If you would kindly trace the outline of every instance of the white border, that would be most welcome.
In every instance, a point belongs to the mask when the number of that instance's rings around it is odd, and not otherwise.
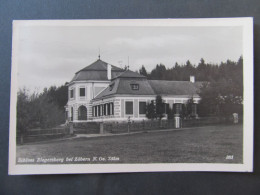
[[[35,174],[55,174],[88,173],[102,173],[125,172],[149,172],[188,171],[213,171],[236,172],[253,172],[253,120],[254,116],[253,111],[253,18],[211,18],[209,19],[143,19],[127,20],[123,19],[119,20],[27,20],[13,21],[12,63],[10,107],[9,142],[9,174],[12,175]],[[16,112],[17,90],[17,60],[16,56],[19,31],[19,25],[26,26],[109,26],[174,26],[178,27],[185,26],[243,26],[243,41],[244,79],[244,109],[243,154],[243,164],[228,164],[206,163],[172,163],[140,164],[72,164],[66,165],[62,164],[48,165],[16,165]]]

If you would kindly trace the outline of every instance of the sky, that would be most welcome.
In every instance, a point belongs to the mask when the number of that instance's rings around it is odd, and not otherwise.
[[[235,61],[242,55],[242,27],[237,26],[213,27],[215,26],[189,27],[131,27],[123,26],[119,27],[99,26],[38,26],[20,26],[17,42],[16,54],[16,58],[18,69],[18,87],[21,88],[25,87],[31,90],[41,91],[45,87],[49,87],[53,85],[59,86],[70,81],[76,72],[97,60],[100,49],[101,60],[122,68],[129,63],[130,69],[134,71],[138,70],[143,64],[149,73],[157,64],[163,63],[167,68],[173,67],[175,63],[184,64],[188,59],[193,64],[197,65],[202,57],[206,63],[219,63],[228,59]]]

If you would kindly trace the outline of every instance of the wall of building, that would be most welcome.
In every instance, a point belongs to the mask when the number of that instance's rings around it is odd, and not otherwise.
[[[87,119],[92,119],[92,109],[91,100],[103,90],[101,90],[102,88],[104,89],[109,86],[109,81],[100,81],[102,82],[96,81],[83,82],[77,81],[79,82],[74,82],[73,84],[69,85],[68,90],[68,101],[66,110],[68,111],[68,117],[71,118],[72,114],[73,114],[73,121],[77,122],[78,120],[78,108],[82,105],[86,106],[87,110]],[[85,96],[80,96],[80,88],[84,88],[85,90]],[[73,98],[70,97],[71,90],[73,90]],[[73,113],[72,112],[71,114],[71,109],[73,106]],[[98,89],[98,94],[97,92]]]
[[[111,120],[117,121],[128,120],[130,117],[130,120],[145,120],[147,119],[145,114],[139,114],[139,102],[144,102],[149,103],[153,100],[155,101],[156,97],[154,96],[138,97],[134,97],[127,96],[123,97],[116,97],[95,101],[93,102],[93,106],[103,104],[107,102],[113,102],[114,104],[114,115],[112,116],[92,117],[94,121],[113,121]],[[186,96],[162,96],[162,100],[163,99],[165,103],[169,104],[170,107],[173,108],[173,104],[179,103],[183,104],[187,103],[187,101],[192,97]],[[126,102],[133,102],[133,114],[126,114]],[[193,97],[194,103],[198,103],[200,99],[199,97]],[[167,116],[163,117],[167,119]]]
[[[130,117],[130,120],[142,120],[147,119],[145,114],[139,114],[139,102],[144,102],[148,103],[152,100],[155,100],[156,96],[142,96],[136,97],[126,96],[107,98],[102,100],[98,100],[92,101],[93,97],[99,94],[95,94],[95,89],[99,90],[99,93],[102,91],[101,88],[106,88],[109,84],[109,82],[77,82],[69,86],[68,95],[69,99],[66,110],[68,111],[68,116],[70,119],[72,115],[71,110],[73,106],[73,121],[75,122],[79,121],[78,118],[78,110],[81,105],[86,106],[87,110],[87,121],[91,121],[122,120],[128,120]],[[114,111],[113,115],[101,116],[93,116],[92,110],[92,106],[104,104],[109,102],[113,102],[114,107]],[[170,108],[173,108],[173,104],[179,103],[184,104],[192,97],[185,95],[181,95],[179,96],[162,96],[162,99],[168,104]],[[126,114],[125,107],[126,102],[133,102],[133,114]],[[85,88],[85,96],[83,97],[80,96],[80,88]],[[195,103],[198,103],[200,99],[198,96],[193,97]],[[72,89],[74,90],[74,94],[73,98],[69,97]]]

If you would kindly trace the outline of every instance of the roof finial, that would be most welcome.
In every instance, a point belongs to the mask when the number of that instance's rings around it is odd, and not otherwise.
[[[98,57],[100,61],[100,47],[99,49],[99,54]]]
[[[128,64],[127,68],[129,71],[129,55],[128,58]]]

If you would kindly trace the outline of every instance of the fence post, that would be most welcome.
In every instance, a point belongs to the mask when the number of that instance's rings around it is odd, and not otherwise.
[[[180,122],[181,124],[180,117],[179,116],[175,116],[174,118],[175,122],[175,128],[180,128],[181,126]]]

